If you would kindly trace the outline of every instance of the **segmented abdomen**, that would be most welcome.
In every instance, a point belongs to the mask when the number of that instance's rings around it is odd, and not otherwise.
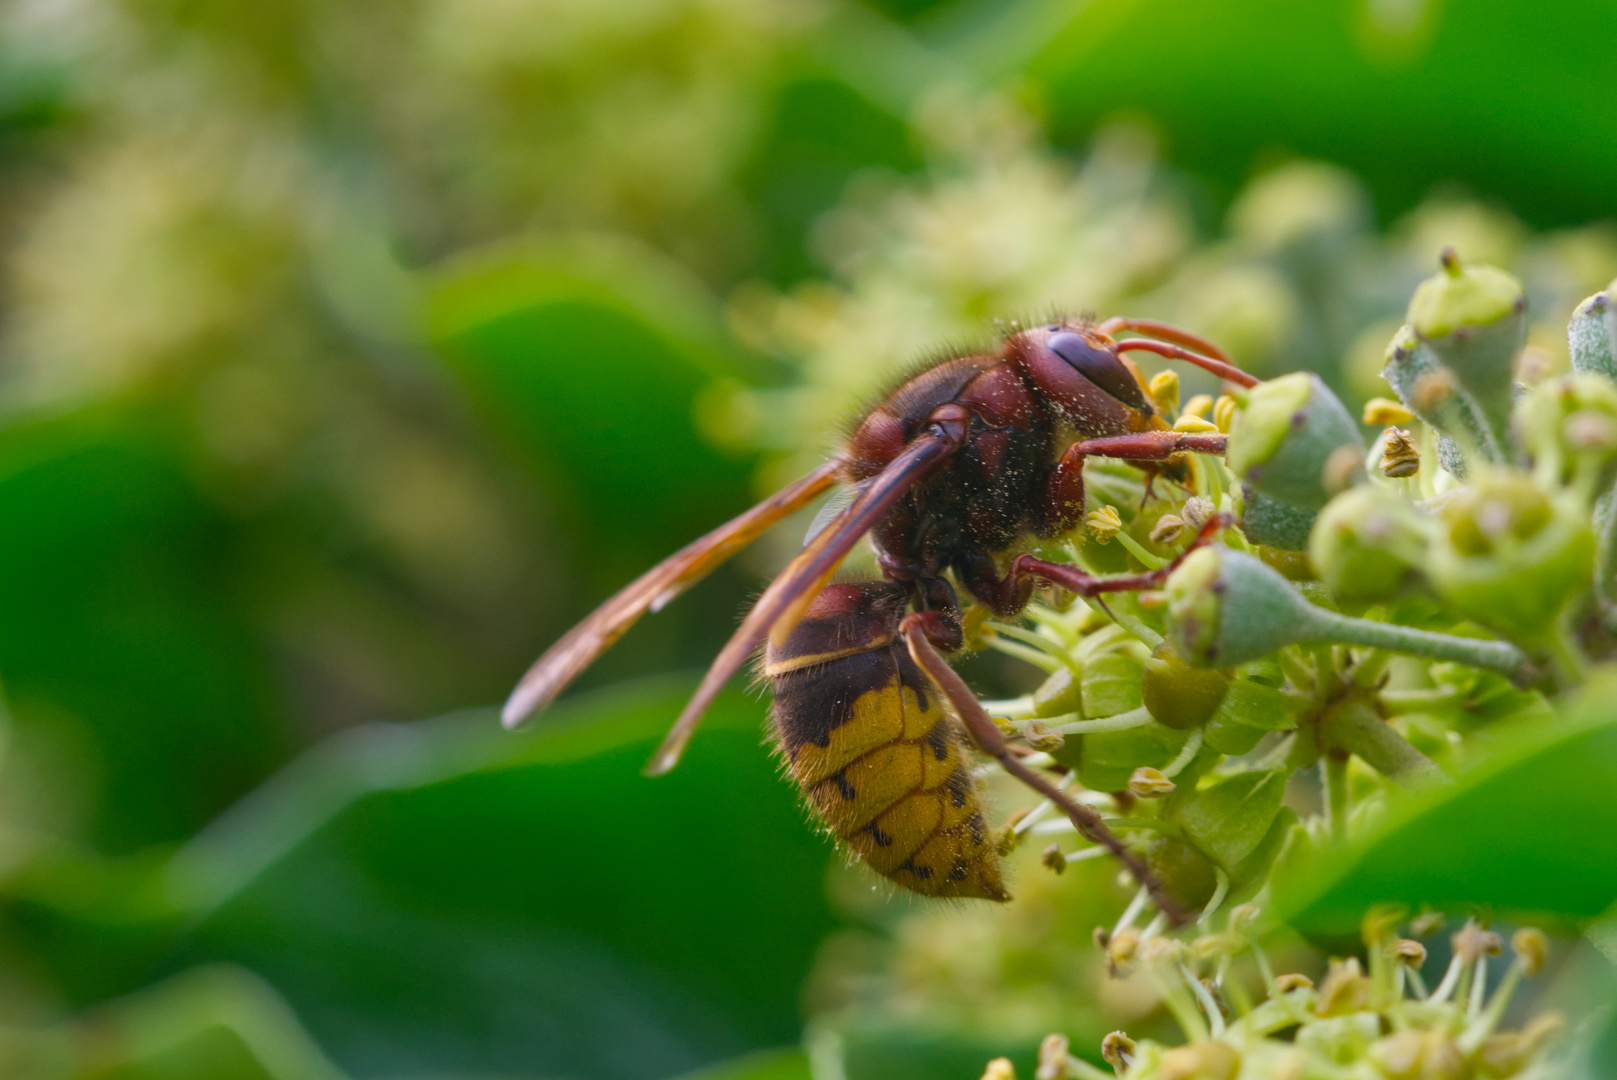
[[[966,754],[966,740],[932,683],[891,636],[880,643],[856,641],[874,627],[814,626],[831,620],[807,618],[796,628],[783,649],[772,647],[764,669],[773,684],[775,733],[792,772],[827,827],[878,872],[913,891],[929,896],[1009,899]],[[842,648],[812,655],[791,647],[806,636],[845,643]]]

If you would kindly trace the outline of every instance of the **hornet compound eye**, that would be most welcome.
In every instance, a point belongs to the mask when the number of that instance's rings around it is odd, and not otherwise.
[[[1149,415],[1152,411],[1142,389],[1132,374],[1113,352],[1094,345],[1082,335],[1068,331],[1053,334],[1046,342],[1046,347],[1093,383],[1116,399]]]

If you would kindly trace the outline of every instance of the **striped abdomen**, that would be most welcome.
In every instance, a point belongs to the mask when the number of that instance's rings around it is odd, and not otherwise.
[[[921,895],[1006,900],[999,864],[966,754],[966,740],[934,685],[914,663],[894,631],[904,611],[904,590],[887,582],[831,585],[818,596],[783,643],[769,647],[764,670],[773,687],[775,732],[788,765],[826,826],[876,871]]]

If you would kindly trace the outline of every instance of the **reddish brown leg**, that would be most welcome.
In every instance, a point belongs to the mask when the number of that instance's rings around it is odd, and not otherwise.
[[[907,615],[899,626],[913,660],[926,671],[948,699],[973,740],[986,753],[998,760],[1006,771],[1063,810],[1082,835],[1107,848],[1149,892],[1163,913],[1177,926],[1190,917],[1135,853],[1126,848],[1095,811],[1078,803],[1018,758],[1000,731],[967,686],[932,645],[925,627],[930,612]]]
[[[1085,502],[1083,467],[1085,458],[1090,455],[1138,461],[1161,461],[1180,451],[1224,454],[1228,437],[1222,434],[1174,432],[1169,429],[1081,441],[1069,446],[1051,475],[1044,504],[1044,518],[1038,529],[1039,535],[1049,537],[1061,535],[1074,529],[1082,518]]]
[[[1063,459],[1076,453],[1081,456],[1098,456],[1139,461],[1161,461],[1180,451],[1223,455],[1226,449],[1228,436],[1222,433],[1189,433],[1170,430],[1155,430],[1126,435],[1084,440],[1069,447]]]
[[[1175,326],[1155,320],[1115,317],[1104,321],[1097,326],[1097,331],[1113,338],[1119,330],[1127,330],[1186,347],[1227,363],[1232,363],[1232,358],[1219,346],[1207,339]]]
[[[1020,586],[1022,578],[1031,576],[1050,582],[1081,596],[1094,597],[1107,593],[1147,590],[1159,587],[1193,551],[1211,542],[1221,530],[1233,523],[1228,515],[1216,514],[1206,523],[1182,553],[1162,568],[1138,574],[1098,577],[1072,565],[1047,562],[1025,553],[1017,557],[1005,579],[1014,587]]]
[[[1130,351],[1147,351],[1166,357],[1188,361],[1228,381],[1246,387],[1256,386],[1260,380],[1227,362],[1189,351],[1179,346],[1146,338],[1130,338],[1116,342],[1115,351],[1119,353]]]

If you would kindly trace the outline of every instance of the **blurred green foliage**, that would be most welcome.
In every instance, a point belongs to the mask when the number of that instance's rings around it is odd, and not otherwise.
[[[661,682],[606,692],[531,737],[501,735],[486,712],[420,719],[497,701],[534,653],[628,578],[818,455],[860,398],[918,355],[1048,305],[1179,316],[1267,371],[1308,363],[1363,397],[1361,354],[1443,242],[1522,271],[1546,325],[1616,272],[1609,228],[1529,234],[1609,217],[1617,169],[1608,123],[1610,12],[1571,3],[1270,3],[690,0],[425,0],[409,5],[85,0],[0,11],[0,521],[0,672],[7,708],[0,786],[0,1060],[19,1077],[669,1076],[798,1041],[804,1017],[848,1000],[823,987],[858,969],[875,1037],[850,1039],[848,1062],[928,1061],[915,1018],[947,1001],[954,1069],[980,1068],[982,1030],[1034,1037],[1061,1009],[1087,1032],[1150,1007],[1094,988],[1088,929],[1121,901],[1100,866],[1050,884],[1025,867],[1018,912],[985,916],[875,903],[812,833],[758,739],[761,703],[730,698],[673,777],[646,782],[637,767],[680,695]],[[594,687],[703,663],[786,538],[639,627],[589,678]],[[712,1076],[802,1076],[806,1060],[788,1050]],[[1295,166],[1279,187],[1250,178],[1301,155],[1348,167]]]

